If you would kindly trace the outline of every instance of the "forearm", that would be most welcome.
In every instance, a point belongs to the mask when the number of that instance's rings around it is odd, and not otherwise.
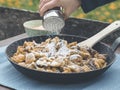
[[[79,0],[81,4],[81,6],[84,12],[86,13],[98,7],[106,4],[112,2],[116,0]]]

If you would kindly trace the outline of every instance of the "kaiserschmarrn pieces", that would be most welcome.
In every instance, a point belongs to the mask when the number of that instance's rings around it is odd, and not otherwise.
[[[99,69],[106,67],[107,63],[106,62],[106,58],[104,54],[101,54],[99,53],[95,50],[91,48],[86,47],[79,47],[77,44],[77,42],[73,42],[69,43],[65,40],[58,38],[60,37],[56,37],[54,38],[49,38],[43,42],[39,43],[34,42],[36,41],[29,42],[31,41],[25,41],[23,45],[22,46],[18,46],[16,53],[11,57],[12,61],[16,63],[21,66],[32,69],[40,71],[50,72],[59,73],[71,73],[75,72],[78,73],[83,72],[87,72]]]

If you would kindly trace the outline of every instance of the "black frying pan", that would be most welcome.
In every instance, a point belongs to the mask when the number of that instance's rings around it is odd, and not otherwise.
[[[38,80],[48,82],[52,82],[50,83],[55,82],[61,83],[70,82],[68,83],[74,82],[78,82],[86,80],[93,79],[97,76],[98,76],[103,73],[114,63],[115,59],[115,52],[114,52],[118,46],[120,41],[120,38],[116,40],[114,44],[110,47],[107,45],[103,43],[100,43],[100,42],[96,44],[93,48],[94,49],[98,51],[98,52],[103,54],[107,54],[107,63],[108,63],[106,67],[104,68],[93,71],[81,73],[54,73],[39,71],[34,70],[23,67],[16,64],[15,62],[11,61],[10,57],[16,52],[17,48],[19,45],[23,45],[24,41],[31,41],[35,40],[38,43],[42,42],[43,41],[44,41],[50,37],[52,38],[56,36],[60,37],[59,38],[67,40],[68,42],[72,42],[75,41],[80,42],[84,40],[85,40],[85,38],[71,35],[54,35],[50,36],[44,35],[46,36],[39,36],[27,38],[17,41],[9,45],[6,50],[6,54],[8,59],[17,70],[23,73],[23,74]]]

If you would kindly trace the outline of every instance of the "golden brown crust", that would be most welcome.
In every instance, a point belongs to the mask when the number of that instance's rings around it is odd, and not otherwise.
[[[75,73],[83,72],[87,72],[98,69],[104,68],[107,64],[105,60],[106,60],[106,58],[104,54],[99,54],[97,51],[90,48],[80,47],[77,46],[77,42],[73,42],[69,43],[65,40],[63,40],[57,37],[53,38],[49,38],[44,42],[38,43],[34,42],[36,41],[30,42],[25,41],[23,45],[24,46],[18,46],[17,50],[11,58],[14,62],[18,63],[18,65],[32,69],[34,69],[40,71],[52,72],[59,73],[68,73],[77,72]]]

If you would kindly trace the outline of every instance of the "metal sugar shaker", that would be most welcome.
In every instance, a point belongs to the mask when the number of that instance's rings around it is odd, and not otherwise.
[[[58,33],[58,35],[63,27],[64,27],[65,23],[63,14],[61,10],[60,11],[60,7],[56,7],[56,8],[51,9],[46,12],[45,13],[43,17],[43,26],[46,30]]]

